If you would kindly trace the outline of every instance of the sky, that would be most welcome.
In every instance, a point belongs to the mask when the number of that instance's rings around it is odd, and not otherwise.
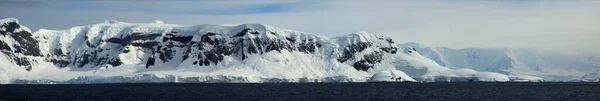
[[[257,23],[306,32],[328,37],[340,36],[360,31],[367,31],[393,38],[397,43],[416,42],[426,46],[457,48],[533,48],[574,54],[591,53],[600,53],[600,5],[600,1],[588,0],[429,0],[303,0],[212,0],[195,1],[187,0],[182,1],[152,0],[51,0],[0,0],[0,18],[6,18],[11,17],[19,19],[21,24],[29,27],[34,31],[41,28],[60,30],[76,26],[89,25],[109,20],[138,23],[148,23],[158,20],[171,24],[189,25],[208,24],[226,24]]]

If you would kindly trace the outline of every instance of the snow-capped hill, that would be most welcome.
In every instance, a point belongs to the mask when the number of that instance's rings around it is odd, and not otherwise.
[[[393,54],[397,54],[398,49],[395,45],[391,38],[375,34],[369,33],[364,31],[360,31],[362,32],[353,33],[349,35],[338,37],[332,38],[337,41],[337,45],[339,45],[337,50],[341,52],[338,56],[337,60],[340,62],[349,64],[354,66],[358,70],[366,71],[374,67],[375,64],[380,63],[384,59],[384,55]]]
[[[115,20],[105,20],[104,23],[109,24],[124,23],[116,20]]]
[[[2,42],[1,46],[3,50],[18,53],[22,53],[26,55],[40,56],[38,47],[36,43],[38,42],[32,38],[31,32],[29,28],[25,26],[20,25],[18,20],[13,18],[8,18],[6,19],[0,19],[0,33],[3,36],[1,40]]]
[[[505,75],[497,73],[487,72],[478,72],[474,70],[466,68],[460,68],[452,69],[442,66],[438,64],[434,61],[428,58],[421,55],[415,48],[408,46],[403,49],[404,52],[400,55],[399,59],[393,62],[396,66],[395,65],[396,69],[403,71],[409,76],[414,78],[421,82],[462,82],[485,81],[509,81],[509,78]]]
[[[0,19],[0,34],[3,36],[0,36],[0,48],[4,56],[3,60],[8,60],[12,63],[20,67],[24,67],[25,70],[31,70],[34,65],[37,65],[37,61],[36,61],[31,58],[41,56],[38,44],[37,45],[38,41],[33,38],[30,30],[28,27],[20,25],[18,20],[13,18],[9,18],[5,19]]]
[[[494,72],[509,75],[527,75],[541,77],[546,80],[572,80],[577,79],[589,71],[600,67],[593,65],[594,62],[585,61],[579,57],[566,55],[554,52],[542,51],[533,49],[493,48],[476,48],[454,49],[443,47],[424,47],[416,43],[408,43],[406,44],[400,44],[399,47],[412,47],[426,57],[431,59],[440,65],[452,68],[469,68],[478,71]]]
[[[128,23],[111,20],[107,20],[107,21],[100,23],[87,26],[82,26],[74,27],[66,30],[56,31],[43,29],[34,33],[35,38],[40,39],[40,45],[45,46],[40,48],[45,55],[48,55],[45,61],[49,61],[60,67],[65,67],[72,65],[75,67],[91,67],[106,66],[106,64],[110,64],[113,66],[117,66],[123,63],[117,57],[124,51],[125,51],[122,45],[129,44],[136,46],[143,46],[158,41],[157,36],[162,36],[162,33],[169,32],[171,28],[177,25],[146,23],[140,24]],[[136,61],[137,57],[132,59],[126,59]]]
[[[371,33],[364,31],[361,31],[354,33],[344,36],[332,38],[338,40],[339,44],[344,45],[348,45],[365,43],[369,43],[372,45],[387,47],[395,47],[397,46],[392,46],[395,44],[393,40],[391,38],[376,34]]]
[[[385,37],[381,35],[370,33],[366,31],[360,31],[351,34],[347,36],[345,36],[348,40],[347,42],[353,43],[366,42],[380,44],[387,44],[394,43],[391,38]]]

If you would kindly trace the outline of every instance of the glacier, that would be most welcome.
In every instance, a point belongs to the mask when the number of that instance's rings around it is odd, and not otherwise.
[[[478,71],[487,72],[494,72],[504,74],[516,81],[581,81],[582,76],[600,68],[599,61],[595,61],[591,56],[578,56],[555,52],[535,49],[521,48],[475,48],[453,49],[445,47],[429,47],[421,45],[417,43],[405,43],[403,44],[399,44],[399,47],[412,47],[419,51],[424,56],[431,59],[437,63],[443,66],[454,69],[467,68]]]
[[[131,23],[109,20],[100,23],[84,26],[78,26],[63,30],[55,30],[43,29],[33,32],[28,28],[20,24],[16,18],[0,19],[1,28],[0,49],[4,52],[0,56],[0,83],[29,84],[58,84],[119,83],[151,83],[162,82],[185,83],[212,83],[216,82],[235,83],[295,82],[458,82],[488,81],[497,82],[511,81],[511,78],[522,80],[539,80],[531,76],[520,76],[505,72],[504,68],[490,69],[474,68],[470,65],[450,64],[450,60],[432,57],[431,51],[414,46],[405,46],[395,43],[391,38],[365,31],[361,31],[342,36],[329,38],[304,32],[280,28],[262,24],[218,25],[211,24],[195,25],[182,25],[170,24],[160,21],[149,23]]]

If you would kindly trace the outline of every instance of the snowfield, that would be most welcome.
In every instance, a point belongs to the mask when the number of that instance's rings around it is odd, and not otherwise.
[[[432,54],[421,55],[421,47],[396,45],[391,38],[363,31],[354,33],[344,36],[329,38],[298,31],[286,29],[260,24],[220,25],[196,25],[188,26],[169,24],[159,21],[151,23],[129,23],[110,20],[101,23],[85,26],[79,26],[63,30],[55,30],[41,29],[33,33],[25,26],[18,24],[18,20],[11,18],[0,20],[2,27],[0,31],[4,36],[0,39],[0,48],[4,54],[0,54],[0,83],[33,84],[54,84],[67,83],[78,84],[101,83],[137,83],[160,82],[189,83],[202,82],[251,83],[278,82],[465,82],[484,81],[497,82],[530,80],[531,81],[541,81],[540,77],[508,75],[504,72],[490,71],[465,65],[451,65],[451,60],[439,58],[430,59]]]
[[[454,49],[443,47],[427,47],[414,43],[399,44],[400,47],[412,47],[421,53],[421,55],[432,60],[441,65],[453,69],[468,68],[477,71],[501,73],[510,77],[512,81],[579,81],[586,74],[590,73],[590,70],[598,70],[600,67],[599,62],[590,56],[572,56],[554,52],[532,49],[506,48],[476,48]]]

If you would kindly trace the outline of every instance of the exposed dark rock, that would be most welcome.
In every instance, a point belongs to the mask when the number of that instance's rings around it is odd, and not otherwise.
[[[8,22],[1,25],[0,24],[0,28],[4,28],[4,30],[0,29],[0,33],[5,36],[7,36],[7,35],[11,37],[16,41],[13,45],[14,49],[12,51],[16,53],[21,53],[25,55],[40,56],[42,56],[40,50],[39,51],[38,41],[34,39],[31,33],[27,31],[22,30],[20,31],[14,31],[22,27],[16,22]],[[3,41],[2,47],[5,47],[9,45],[4,42]],[[8,48],[1,48],[4,49],[10,49]]]
[[[246,35],[251,29],[249,28],[245,28],[247,29],[243,29],[242,31],[232,37],[241,37]]]
[[[13,60],[13,62],[20,66],[26,67],[24,68],[28,71],[31,71],[32,69],[32,60],[27,59],[29,58],[17,56],[12,56]]]
[[[417,51],[416,50],[416,49],[411,47],[407,47],[405,50],[405,53],[409,54]]]
[[[10,40],[0,40],[0,50],[6,55],[12,59],[12,62],[19,66],[24,67],[26,71],[31,71],[32,69],[32,64],[38,62],[27,57],[20,55],[19,54],[19,53],[27,56],[42,56],[42,55],[39,49],[38,42],[39,41],[35,40],[30,32],[23,30],[18,30],[16,29],[21,29],[21,25],[20,25],[16,22],[8,22],[1,25],[0,26],[0,32],[3,36],[9,38],[11,38],[15,41],[11,43],[13,44],[8,44],[7,41],[12,41]]]
[[[52,62],[55,66],[60,67],[65,67],[69,65],[70,63],[70,62],[66,60],[62,60],[52,59],[49,61]]]
[[[8,22],[3,24],[2,24],[0,28],[2,28],[2,27],[6,29],[4,31],[0,31],[1,34],[4,35],[8,34],[8,32],[12,33],[15,30],[21,27],[20,26],[17,22]]]
[[[9,54],[11,50],[12,50],[8,44],[0,40],[0,50],[2,50],[4,52],[9,52]]]
[[[367,62],[372,64],[379,63],[383,60],[383,54],[384,56],[383,52],[379,51],[375,51],[371,54],[369,54],[365,55],[363,59],[367,61]]]
[[[224,56],[231,55],[233,52],[232,44],[230,44],[225,40],[220,37],[215,33],[207,33],[203,35],[202,34],[200,42],[190,42],[190,46],[186,52],[186,54],[195,54],[194,56],[198,60],[193,63],[202,66],[207,66],[211,64],[211,63],[216,64],[223,60]],[[208,48],[206,47],[211,47],[213,48]]]
[[[363,42],[359,42],[361,43],[351,44],[347,45],[347,46],[344,50],[342,57],[338,58],[339,63],[340,62],[344,62],[346,61],[354,58],[354,54],[360,52],[373,45],[371,43]]]
[[[374,64],[380,63],[383,59],[383,52],[379,51],[375,51],[374,53],[365,55],[363,59],[353,64],[353,67],[358,70],[361,71],[366,71],[371,68],[374,68]]]
[[[398,48],[394,46],[375,46],[371,43],[367,42],[357,42],[359,43],[349,44],[345,47],[341,57],[338,58],[338,61],[343,63],[356,58],[355,55],[356,53],[360,53],[364,51],[366,49],[370,47],[373,47],[379,50],[376,50],[371,53],[365,55],[364,54],[362,59],[352,63],[354,68],[360,71],[366,71],[371,68],[375,68],[373,66],[378,63],[382,62],[384,53],[396,54],[398,50]],[[383,38],[378,38],[379,40],[386,41],[392,43],[390,38],[385,38],[381,37]]]
[[[387,38],[386,41],[392,44],[396,43],[390,38]]]
[[[125,46],[131,42],[131,41],[130,37],[127,37],[123,38],[110,38],[106,41],[108,42],[120,44],[123,46]]]
[[[146,68],[148,68],[153,65],[154,65],[155,59],[152,55],[151,57],[150,57],[147,59]],[[153,55],[154,55],[154,54],[153,53]]]
[[[396,54],[398,49],[397,47],[382,47],[379,49],[387,53]]]
[[[123,64],[119,58],[116,58],[116,60],[113,60],[109,62],[110,65],[115,66],[119,66]]]
[[[31,33],[24,31],[20,31],[20,32],[12,34],[11,36],[20,44],[20,48],[16,48],[15,52],[20,53],[22,53],[26,55],[38,56],[42,56],[39,49],[38,42],[38,41],[33,38]]]
[[[301,52],[308,53],[315,53],[318,48],[321,47],[321,44],[313,41],[311,40],[308,41],[304,40],[303,39],[303,43],[300,43],[299,46],[298,50]]]
[[[212,45],[213,44],[217,41],[219,40],[214,40],[209,37],[211,37],[217,35],[216,33],[209,33],[211,32],[207,33],[201,36],[201,42],[203,42],[208,43]]]
[[[172,60],[174,57],[174,55],[176,51],[171,48],[173,47],[164,47],[160,50],[162,51],[157,52],[159,59],[160,59],[165,62],[169,61],[167,60]]]
[[[360,71],[367,71],[368,69],[373,67],[373,65],[368,63],[364,60],[360,60],[362,61],[355,62],[353,65],[354,68]]]
[[[55,48],[57,49],[54,49],[53,55],[59,56],[63,56],[64,54],[64,52],[59,48]]]
[[[131,43],[132,46],[141,47],[149,49],[151,49],[155,46],[158,46],[160,42],[144,42],[142,43]]]
[[[287,40],[291,42],[295,42],[297,40],[292,38],[286,37],[286,41]]]
[[[165,42],[170,41],[174,41],[179,42],[185,44],[189,42],[190,42],[193,37],[194,36],[184,36],[178,35],[171,33],[167,33],[163,39],[162,41]]]
[[[143,44],[146,42],[142,43],[132,43],[133,41],[137,41],[139,40],[144,41],[153,40],[161,36],[163,36],[159,33],[146,34],[140,33],[133,33],[129,36],[126,36],[122,38],[110,38],[106,41],[108,42],[120,44],[123,46],[125,46],[131,43],[132,44]]]
[[[85,45],[92,48],[96,48],[96,46],[92,44],[88,41],[84,42],[87,44]]]
[[[123,53],[127,53],[131,51],[127,48],[125,48],[124,50],[123,48]]]

